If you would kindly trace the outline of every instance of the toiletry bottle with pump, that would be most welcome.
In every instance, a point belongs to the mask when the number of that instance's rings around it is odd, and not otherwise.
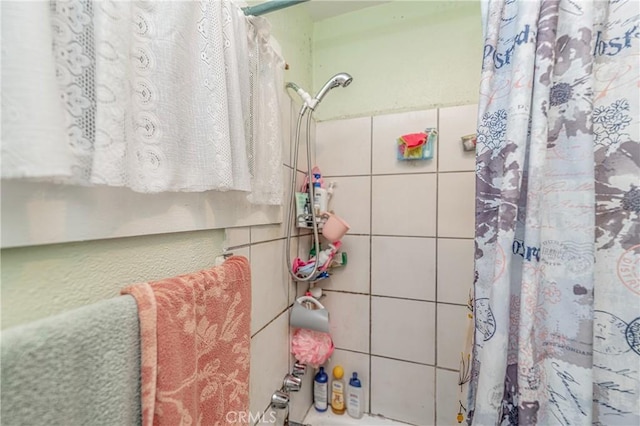
[[[314,184],[314,204],[315,214],[319,214],[327,211],[328,203],[328,198],[327,191],[321,187],[321,183],[317,181]]]
[[[325,372],[323,367],[320,367],[319,372],[315,375],[314,379],[313,396],[314,402],[314,406],[317,411],[322,412],[326,411],[328,407],[328,376]]]
[[[333,372],[333,378],[331,388],[331,406],[333,413],[341,415],[345,413],[345,398],[344,400],[345,388],[344,381],[342,380],[344,373],[342,367],[338,365],[334,367]]]
[[[359,419],[363,417],[364,410],[363,403],[363,395],[362,386],[356,372],[353,372],[352,378],[350,379],[348,388],[347,397],[347,411],[350,416],[354,418]]]

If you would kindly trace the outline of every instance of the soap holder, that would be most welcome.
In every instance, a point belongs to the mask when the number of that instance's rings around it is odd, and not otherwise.
[[[434,128],[426,128],[424,132],[408,134],[402,136],[397,139],[397,159],[401,161],[414,160],[425,160],[433,158],[434,145],[437,138],[437,130]]]

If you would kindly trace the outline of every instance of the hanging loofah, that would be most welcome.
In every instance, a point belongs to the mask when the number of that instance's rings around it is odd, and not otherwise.
[[[332,354],[334,350],[334,345],[330,335],[327,333],[300,328],[295,331],[292,340],[291,347],[291,351],[299,362],[317,368],[326,362]]]

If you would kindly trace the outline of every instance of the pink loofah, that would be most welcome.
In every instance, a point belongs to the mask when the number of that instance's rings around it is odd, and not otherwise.
[[[299,362],[303,363],[316,368],[325,363],[334,351],[334,345],[330,335],[327,333],[315,331],[307,329],[297,329],[294,333],[291,345],[291,351]]]

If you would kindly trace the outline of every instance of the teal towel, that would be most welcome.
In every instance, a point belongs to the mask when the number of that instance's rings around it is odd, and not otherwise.
[[[1,341],[1,417],[3,426],[24,425],[62,425],[66,426],[83,425],[141,425],[140,372],[140,343],[137,305],[132,296],[122,296],[3,331]]]

